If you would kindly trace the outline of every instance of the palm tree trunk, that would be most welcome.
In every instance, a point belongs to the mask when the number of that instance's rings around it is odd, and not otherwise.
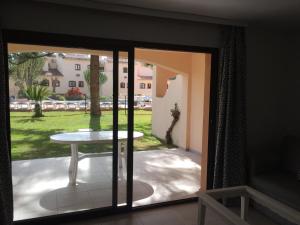
[[[40,103],[38,102],[35,103],[34,112],[34,116],[32,117],[42,117],[43,116],[42,112],[42,108]]]
[[[91,116],[97,116],[101,115],[100,107],[99,102],[99,92],[100,88],[99,77],[99,56],[97,55],[91,55],[90,62],[90,89],[91,107],[90,112]]]

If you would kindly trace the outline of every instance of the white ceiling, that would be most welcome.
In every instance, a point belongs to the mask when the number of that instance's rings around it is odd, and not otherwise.
[[[300,22],[300,0],[91,0],[95,2],[102,2],[139,7],[151,9],[188,13],[204,16],[215,17],[219,18],[236,20],[248,22],[256,21],[257,22],[266,22],[296,23]]]
[[[190,14],[228,20],[237,21],[241,23],[260,23],[283,27],[285,26],[290,27],[300,25],[300,0],[75,0],[71,1],[61,0],[58,1],[54,0],[36,0],[39,1],[43,1],[54,2],[62,4],[68,2],[68,5],[73,4],[78,5],[80,1],[81,6],[87,5],[89,7],[97,6],[98,8],[110,6],[108,8],[118,7],[118,12],[122,6],[126,12],[130,7],[137,12],[145,10],[153,10],[169,12],[182,13]]]

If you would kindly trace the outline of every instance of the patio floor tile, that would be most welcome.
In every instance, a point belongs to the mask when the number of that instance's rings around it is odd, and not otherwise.
[[[76,186],[70,186],[68,182],[68,166],[70,157],[50,158],[29,160],[13,161],[12,165],[13,169],[13,183],[15,216],[15,220],[25,219],[67,212],[103,207],[111,206],[112,192],[112,161],[111,156],[87,158],[80,161],[78,165],[78,174]],[[178,149],[167,149],[165,150],[154,150],[134,152],[133,206],[137,206],[154,203],[180,199],[194,196],[199,189],[200,185],[200,159],[199,154]],[[125,203],[126,199],[126,171],[121,169],[119,176],[118,188],[119,204]],[[126,223],[121,219],[120,224]]]

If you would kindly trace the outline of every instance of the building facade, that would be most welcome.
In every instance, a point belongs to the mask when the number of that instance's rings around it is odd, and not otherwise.
[[[51,56],[45,58],[45,62],[41,76],[38,78],[39,82],[48,87],[51,92],[62,95],[66,94],[69,89],[74,88],[79,88],[82,93],[88,96],[90,95],[89,86],[84,77],[84,72],[89,69],[90,63],[90,55],[82,54],[66,54],[56,53]],[[140,62],[135,62],[135,95],[152,97],[152,81],[154,69],[150,66],[147,66]],[[100,57],[100,71],[104,73],[107,78],[100,88],[100,96],[105,97],[112,97],[113,93],[113,62],[111,57]],[[119,63],[119,96],[122,98],[126,98],[128,91],[128,60],[124,58],[120,58]],[[15,84],[14,80],[10,79],[10,96],[17,98],[19,89]]]

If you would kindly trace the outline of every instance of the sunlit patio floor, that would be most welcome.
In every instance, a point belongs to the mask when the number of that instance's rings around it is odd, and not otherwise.
[[[13,174],[14,207],[14,220],[26,219],[81,210],[111,206],[112,198],[112,156],[86,158],[80,161],[78,167],[77,183],[76,186],[69,186],[68,171],[70,157],[65,157],[41,159],[14,161],[12,162]],[[179,149],[168,149],[164,150],[142,151],[134,153],[134,177],[133,205],[135,206],[193,197],[200,187],[200,155],[193,152],[189,152]],[[119,172],[119,204],[124,204],[126,201],[126,173],[122,168]]]

